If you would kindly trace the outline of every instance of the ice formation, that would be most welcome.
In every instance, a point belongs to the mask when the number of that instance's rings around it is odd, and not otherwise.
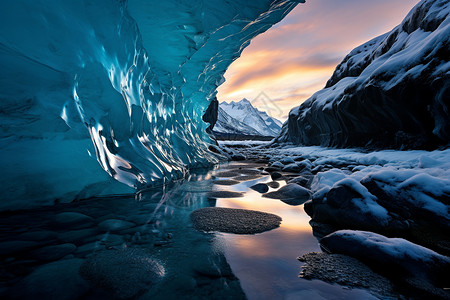
[[[2,172],[0,176],[2,187],[0,210],[32,207],[108,193],[117,193],[145,187],[156,181],[173,179],[182,176],[189,167],[213,163],[217,159],[207,151],[209,138],[205,131],[208,125],[202,121],[202,115],[215,95],[217,86],[223,82],[223,74],[231,62],[236,59],[254,36],[266,30],[285,16],[299,1],[266,0],[262,1],[175,1],[114,0],[80,1],[18,0],[0,2],[0,105],[1,123],[0,144]]]

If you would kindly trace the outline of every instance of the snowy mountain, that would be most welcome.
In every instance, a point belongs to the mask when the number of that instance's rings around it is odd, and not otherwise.
[[[402,23],[391,31],[368,42],[354,49],[338,66],[324,89],[317,92],[300,106],[291,110],[279,141],[290,141],[297,144],[347,147],[358,146],[369,146],[381,148],[425,148],[432,149],[450,143],[450,82],[449,78],[450,68],[449,58],[450,4],[449,0],[424,0],[415,6]]]
[[[267,112],[262,112],[255,108],[248,100],[244,98],[241,101],[228,103],[224,102],[220,103],[217,122],[214,128],[214,131],[220,133],[225,133],[245,135],[276,136],[280,133],[282,123],[278,120],[267,115]]]

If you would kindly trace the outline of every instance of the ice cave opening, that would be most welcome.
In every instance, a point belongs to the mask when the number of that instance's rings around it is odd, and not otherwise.
[[[132,192],[150,185],[182,177],[190,167],[216,163],[218,158],[206,149],[211,141],[205,130],[209,125],[201,120],[210,100],[215,97],[216,89],[224,80],[223,75],[228,66],[237,58],[253,37],[265,31],[279,21],[301,1],[281,0],[250,1],[240,0],[226,1],[146,1],[142,0],[56,1],[41,0],[33,1],[20,0],[0,2],[0,67],[2,74],[0,82],[1,146],[3,171],[0,176],[3,190],[0,210],[38,207],[56,202],[67,202],[96,195]]]

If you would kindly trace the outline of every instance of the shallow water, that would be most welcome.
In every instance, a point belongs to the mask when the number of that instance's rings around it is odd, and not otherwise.
[[[265,198],[249,187],[259,182],[271,182],[269,175],[230,186],[216,185],[213,180],[222,179],[216,175],[243,165],[236,162],[222,165],[215,170],[193,170],[190,178],[183,183],[176,183],[158,190],[143,191],[137,195],[93,199],[37,210],[2,214],[0,224],[1,274],[0,297],[17,299],[42,297],[60,299],[102,299],[121,298],[123,290],[134,299],[363,299],[375,298],[363,290],[347,289],[315,280],[311,281],[300,278],[301,264],[296,258],[308,252],[320,250],[302,206],[290,206],[278,200]],[[264,233],[252,235],[239,235],[223,233],[206,233],[195,231],[189,217],[192,211],[199,208],[214,205],[222,207],[242,208],[274,213],[283,219],[280,227]],[[76,271],[77,265],[96,255],[116,249],[140,249],[151,259],[157,260],[164,268],[163,277],[158,281],[143,284],[136,281],[139,269],[133,268],[110,269],[101,284],[92,281],[88,286],[78,272],[65,270],[45,272],[50,264],[73,265]],[[213,200],[206,193],[218,190],[245,192],[245,197]],[[57,220],[62,212],[76,212],[87,217],[78,222],[69,219]],[[104,281],[113,282],[116,286],[106,285]],[[81,286],[74,286],[75,282],[83,282]],[[47,246],[57,246],[57,250]]]

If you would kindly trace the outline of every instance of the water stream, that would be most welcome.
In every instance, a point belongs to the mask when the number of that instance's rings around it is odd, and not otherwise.
[[[338,299],[376,299],[366,291],[358,289],[348,289],[316,280],[308,280],[298,277],[302,265],[296,258],[308,252],[320,250],[317,239],[313,236],[308,217],[301,206],[290,206],[279,200],[266,198],[249,187],[257,183],[271,181],[270,176],[265,175],[230,186],[214,184],[215,180],[226,179],[218,176],[224,172],[238,168],[242,163],[235,162],[221,165],[214,170],[193,170],[191,176],[184,183],[175,183],[160,189],[144,191],[137,195],[91,199],[67,204],[58,204],[52,207],[31,211],[3,213],[1,218],[0,251],[1,278],[0,295],[3,299],[18,299],[37,295],[65,299],[101,299],[122,298],[120,291],[127,290],[132,299]],[[117,249],[136,249],[144,251],[149,258],[158,260],[164,267],[164,276],[160,281],[142,286],[136,280],[139,270],[109,268],[105,280],[119,286],[97,285],[91,282],[90,287],[73,288],[73,282],[83,280],[77,272],[61,271],[72,280],[61,281],[62,274],[46,271],[49,265],[80,263],[100,253]],[[253,235],[240,235],[224,233],[203,233],[194,229],[189,217],[190,213],[199,208],[216,205],[220,207],[241,208],[278,214],[283,219],[280,227],[270,231]],[[244,193],[244,197],[210,199],[208,191],[230,190]],[[66,212],[75,213],[73,217],[67,217]],[[35,289],[37,285],[42,290],[40,295]],[[279,181],[281,187],[286,182]]]

